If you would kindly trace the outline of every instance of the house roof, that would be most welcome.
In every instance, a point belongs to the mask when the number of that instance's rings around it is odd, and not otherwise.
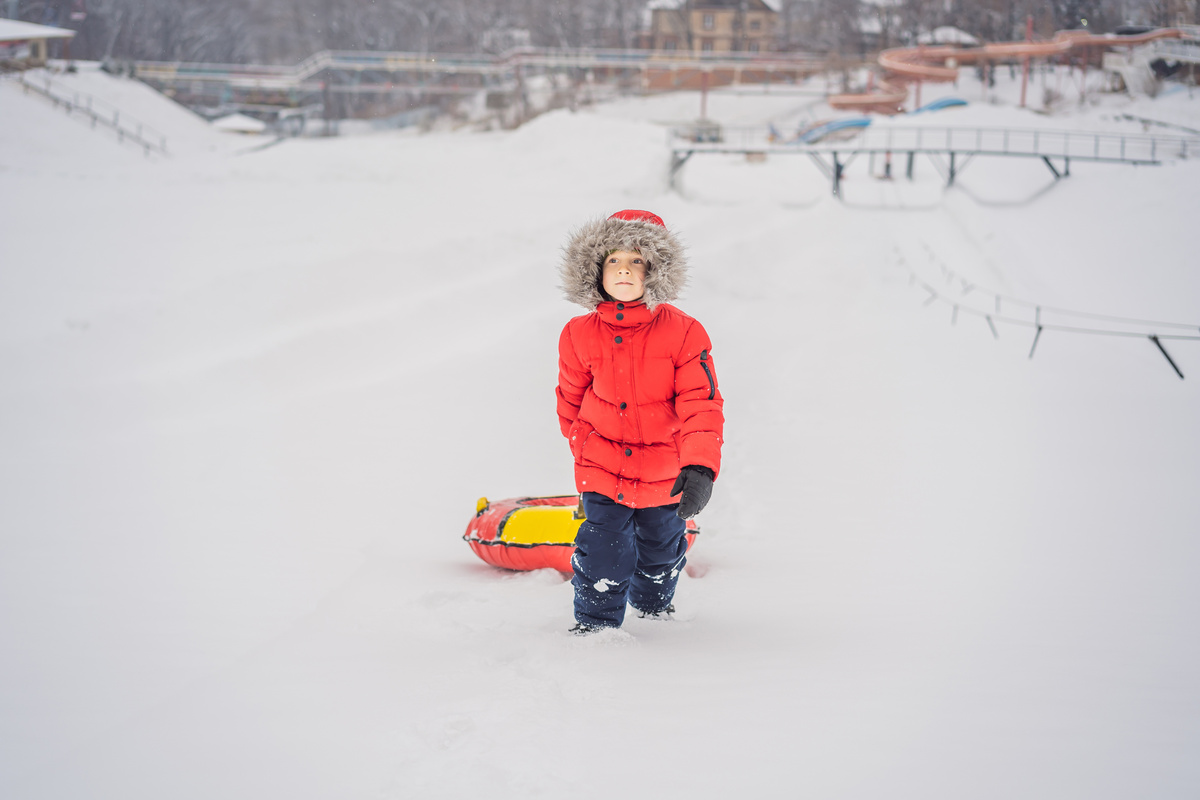
[[[215,120],[210,123],[219,130],[237,133],[263,133],[266,129],[266,124],[259,120],[240,113],[234,113]]]
[[[970,34],[952,26],[943,26],[935,29],[931,32],[923,33],[918,37],[918,44],[956,44],[970,46],[979,45],[979,40]]]
[[[0,19],[0,42],[18,42],[42,39],[64,39],[76,36],[76,31],[15,20],[7,19]]]

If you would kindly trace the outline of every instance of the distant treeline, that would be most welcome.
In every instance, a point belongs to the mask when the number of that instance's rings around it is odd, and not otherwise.
[[[517,44],[547,47],[635,47],[647,18],[647,0],[0,0],[0,8],[25,20],[77,29],[70,55],[77,58],[226,62],[294,63],[320,50],[395,50],[425,52],[497,52]],[[1197,23],[1197,0],[815,0],[767,0],[781,15],[778,49],[859,56],[875,49],[912,42],[919,32],[952,25],[990,42],[1023,38],[1027,16],[1033,15],[1038,34],[1082,26],[1093,32],[1108,32],[1124,24],[1155,26]],[[679,0],[680,9],[702,4],[702,0]],[[722,0],[734,5],[747,0]]]

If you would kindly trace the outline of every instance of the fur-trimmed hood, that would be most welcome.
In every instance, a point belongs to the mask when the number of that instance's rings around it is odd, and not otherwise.
[[[686,284],[688,267],[683,245],[665,227],[657,216],[644,211],[622,211],[606,219],[589,222],[574,232],[564,247],[560,269],[561,287],[569,300],[591,311],[606,299],[601,290],[602,264],[607,255],[615,250],[637,251],[648,261],[643,302],[651,312],[657,304],[675,300]]]

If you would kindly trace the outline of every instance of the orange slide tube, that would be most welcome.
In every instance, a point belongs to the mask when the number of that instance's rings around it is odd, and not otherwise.
[[[951,82],[957,79],[959,66],[970,63],[1029,58],[1046,58],[1084,49],[1135,46],[1159,39],[1184,38],[1184,32],[1174,28],[1164,28],[1136,35],[1122,36],[1111,34],[1094,35],[1083,31],[1060,31],[1051,40],[1037,42],[1025,41],[985,44],[981,46],[965,48],[952,45],[921,46],[889,49],[879,54],[878,62],[886,77],[873,92],[833,95],[827,100],[833,108],[899,113],[907,97],[907,89],[901,84],[905,82]]]

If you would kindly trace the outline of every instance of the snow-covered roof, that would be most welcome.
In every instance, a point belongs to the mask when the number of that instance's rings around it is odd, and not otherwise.
[[[952,26],[942,26],[932,31],[920,34],[917,40],[919,44],[954,44],[974,46],[979,44],[979,40],[970,34]]]
[[[266,129],[266,124],[259,120],[237,112],[213,121],[212,125],[219,130],[237,133],[263,133]]]
[[[59,39],[70,38],[76,36],[76,31],[15,20],[7,19],[0,19],[0,42],[12,42],[42,39]]]

